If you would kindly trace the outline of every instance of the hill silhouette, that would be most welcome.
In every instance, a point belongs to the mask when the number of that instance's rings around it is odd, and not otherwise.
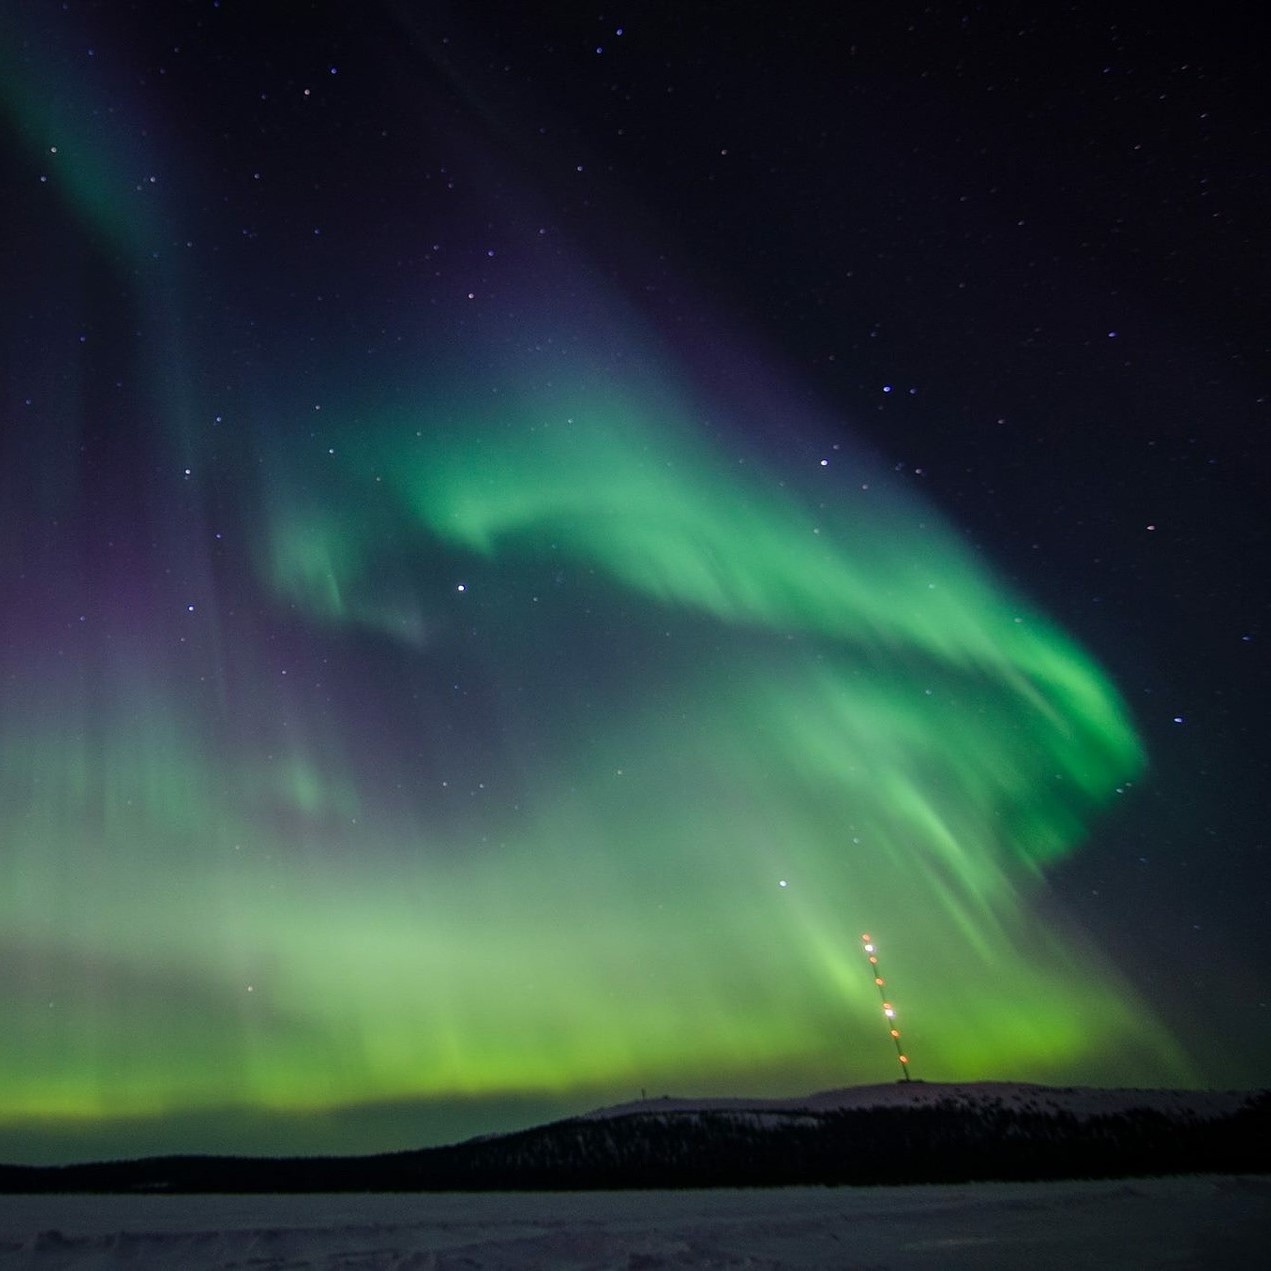
[[[1174,1174],[1271,1172],[1271,1093],[1064,1088],[1005,1083],[942,1084],[910,1082],[826,1092],[800,1099],[647,1100],[604,1109],[514,1133],[485,1137],[454,1145],[372,1156],[291,1158],[175,1156],[60,1166],[0,1166],[0,1191],[224,1193],[567,1190],[941,1183],[1123,1177]]]

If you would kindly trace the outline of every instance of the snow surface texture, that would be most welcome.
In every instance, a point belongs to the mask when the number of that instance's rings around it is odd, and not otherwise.
[[[1262,1266],[1271,1237],[1271,1178],[1250,1176],[893,1188],[553,1194],[305,1196],[0,1196],[0,1268],[181,1268],[252,1268],[256,1271],[414,1268],[578,1271],[605,1268],[881,1268],[962,1271],[972,1268],[1221,1268]]]
[[[1069,1114],[1079,1117],[1112,1115],[1142,1108],[1203,1119],[1217,1118],[1234,1112],[1248,1102],[1252,1092],[1143,1088],[1056,1087],[1016,1082],[949,1083],[914,1081],[855,1086],[792,1098],[653,1098],[599,1109],[585,1115],[590,1119],[606,1119],[637,1115],[707,1112],[757,1116],[768,1114],[776,1119],[797,1119],[802,1115],[883,1107],[928,1107],[943,1104],[971,1107],[995,1105],[1011,1110]]]

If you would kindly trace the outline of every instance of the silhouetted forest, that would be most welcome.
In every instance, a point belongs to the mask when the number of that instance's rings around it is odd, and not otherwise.
[[[1271,1092],[1261,1092],[1231,1114],[1210,1119],[1146,1108],[1088,1116],[989,1099],[972,1106],[954,1099],[926,1106],[767,1113],[738,1110],[643,1110],[607,1117],[571,1119],[524,1131],[450,1146],[367,1157],[262,1158],[183,1156],[54,1167],[0,1166],[0,1192],[280,1192],[554,1190],[910,1184],[1118,1177],[1173,1174],[1271,1172]]]

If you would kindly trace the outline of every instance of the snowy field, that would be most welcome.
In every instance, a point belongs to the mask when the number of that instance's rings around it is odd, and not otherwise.
[[[542,1269],[698,1267],[779,1268],[1063,1268],[1237,1268],[1264,1265],[1271,1240],[1271,1177],[1190,1177],[1147,1180],[848,1189],[556,1194],[230,1196],[0,1196],[0,1268],[250,1268],[257,1270],[358,1268]]]

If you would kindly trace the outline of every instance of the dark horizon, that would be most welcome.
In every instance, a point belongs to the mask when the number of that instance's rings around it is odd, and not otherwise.
[[[1245,1097],[1153,1099],[1150,1092],[1109,1092],[1034,1086],[982,1089],[974,1082],[926,1091],[904,1081],[896,1099],[874,1087],[871,1098],[791,1100],[788,1107],[728,1101],[726,1107],[662,1100],[445,1146],[360,1156],[172,1156],[50,1167],[0,1166],[0,1192],[218,1193],[591,1190],[946,1183],[1208,1173],[1265,1173],[1268,1161],[1266,1127],[1271,1091]]]
[[[783,1096],[644,1094],[635,1099],[579,1107],[578,1099],[562,1100],[555,1114],[550,1099],[530,1096],[519,1105],[503,1104],[486,1120],[488,1105],[467,1106],[443,1100],[435,1106],[396,1103],[369,1108],[336,1109],[320,1117],[263,1116],[255,1109],[215,1109],[188,1122],[141,1123],[123,1128],[104,1123],[94,1129],[99,1139],[118,1145],[93,1155],[67,1156],[58,1151],[58,1137],[45,1130],[31,1137],[29,1150],[40,1156],[0,1155],[0,1166],[56,1168],[192,1157],[222,1160],[358,1160],[449,1147],[549,1128],[563,1122],[685,1105],[696,1107],[827,1107],[838,1094],[857,1096],[844,1106],[897,1106],[897,1100],[860,1098],[892,1090],[903,1098],[906,1087],[923,1087],[908,1099],[918,1107],[956,1090],[990,1098],[1001,1089],[1064,1097],[1082,1094],[1144,1096],[1146,1106],[1160,1106],[1160,1095],[1178,1095],[1178,1103],[1204,1109],[1213,1096],[1257,1097],[1266,1090],[1247,1090],[1074,1086],[1004,1080],[949,1082],[898,1079],[891,1081]],[[409,1139],[411,1124],[420,1125],[423,1138]],[[19,1136],[8,1134],[3,1141],[21,1150]],[[257,1148],[247,1147],[248,1137],[266,1136]],[[127,1149],[127,1143],[148,1144],[140,1153]],[[62,1141],[83,1144],[82,1132]],[[189,1143],[208,1145],[191,1150]],[[303,1148],[307,1138],[315,1146]]]

